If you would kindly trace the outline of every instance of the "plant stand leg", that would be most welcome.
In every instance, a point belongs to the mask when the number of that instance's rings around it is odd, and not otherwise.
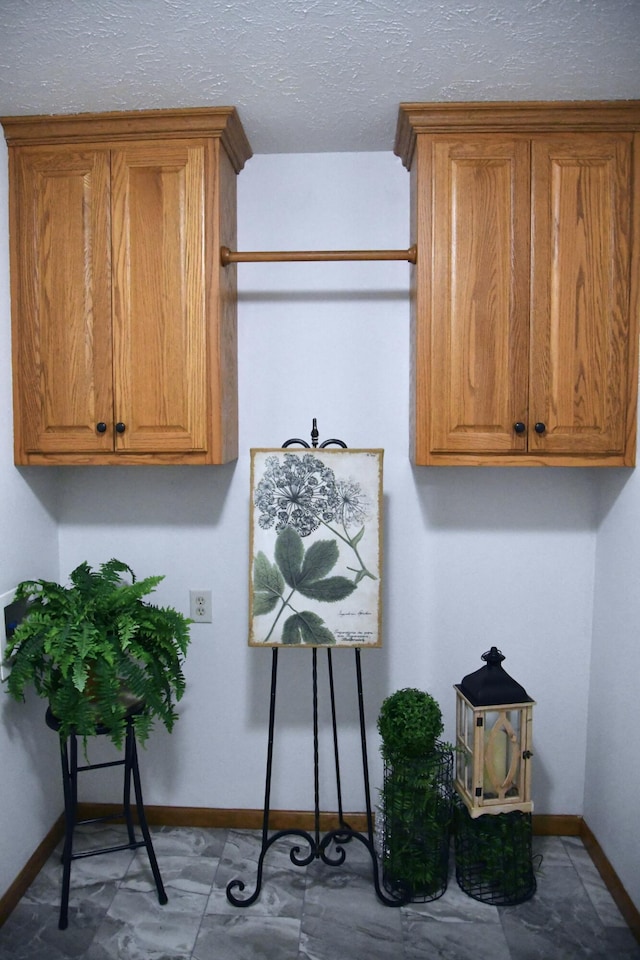
[[[70,890],[70,881],[71,865],[73,857],[73,833],[77,819],[76,815],[77,807],[77,738],[73,734],[69,739],[69,748],[65,740],[60,739],[64,802],[65,835],[62,856],[62,864],[63,868],[61,898],[58,928],[63,931],[68,925],[68,905]]]
[[[156,886],[158,897],[158,902],[163,905],[169,901],[165,891],[148,827],[144,808],[138,762],[134,723],[130,718],[127,725],[126,746],[130,760],[130,771],[133,776],[134,790],[138,820]],[[125,780],[129,779],[125,775]]]
[[[129,844],[136,844],[136,838],[131,808],[131,784],[133,771],[135,739],[130,736],[131,730],[131,721],[127,725],[125,741],[124,768],[123,799],[123,816],[126,824]]]

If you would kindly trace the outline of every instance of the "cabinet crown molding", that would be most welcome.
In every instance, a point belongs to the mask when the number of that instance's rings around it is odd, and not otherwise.
[[[640,130],[640,100],[620,100],[616,101],[502,101],[472,102],[402,103],[399,109],[394,150],[408,170],[412,167],[417,134],[522,132],[526,134],[569,131],[578,132],[631,132]]]
[[[208,138],[219,138],[237,174],[252,155],[252,150],[235,107],[222,106],[159,110],[4,117],[0,118],[8,145],[13,146],[65,143],[96,143],[116,140]]]

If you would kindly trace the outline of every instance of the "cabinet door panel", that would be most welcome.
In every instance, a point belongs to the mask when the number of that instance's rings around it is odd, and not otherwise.
[[[431,322],[431,448],[433,452],[516,452],[525,450],[526,436],[514,431],[514,422],[526,420],[528,376],[529,147],[527,140],[479,137],[462,140],[434,142],[433,285],[430,300]]]
[[[125,424],[124,432],[116,435],[116,450],[136,452],[204,451],[206,447],[206,404],[205,377],[207,344],[205,299],[204,234],[205,144],[196,140],[146,144],[133,143],[114,150],[112,159],[113,237],[114,363],[115,420]]]
[[[533,266],[532,270],[531,419],[545,424],[543,434],[530,433],[530,449],[549,453],[622,454],[625,449],[628,384],[629,297],[631,136],[599,134],[574,134],[569,137],[539,137],[533,142]]]
[[[14,171],[17,185],[13,223],[17,242],[15,262],[20,264],[14,315],[19,318],[14,337],[16,384],[16,405],[21,414],[16,419],[16,462],[21,463],[29,453],[102,452],[112,450],[111,329],[109,214],[109,152],[104,150],[77,150],[49,148],[25,148],[16,152]],[[108,427],[102,434],[95,428],[102,420]]]

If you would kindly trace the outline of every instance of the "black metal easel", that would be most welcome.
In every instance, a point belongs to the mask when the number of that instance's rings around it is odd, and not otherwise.
[[[365,846],[371,856],[375,891],[381,902],[388,906],[400,906],[409,901],[409,894],[389,897],[382,891],[378,860],[375,848],[373,818],[370,793],[360,649],[354,649],[367,827],[366,835],[351,828],[345,820],[343,813],[334,681],[331,648],[326,649],[327,658],[337,794],[339,827],[321,835],[320,824],[318,725],[318,686],[317,647],[312,648],[313,746],[314,752],[314,790],[315,798],[313,835],[308,831],[300,829],[280,830],[269,835],[270,797],[274,740],[278,660],[278,647],[272,649],[272,666],[267,757],[261,852],[258,861],[255,891],[246,898],[237,897],[233,891],[243,892],[246,884],[240,879],[231,880],[225,889],[228,902],[238,907],[248,907],[256,901],[261,891],[264,860],[269,849],[277,841],[285,836],[297,837],[308,845],[308,853],[302,855],[300,845],[294,846],[290,852],[290,860],[297,866],[306,866],[316,859],[320,859],[329,866],[340,866],[346,859],[345,844],[355,839]],[[283,448],[298,444],[304,447],[318,447],[317,421],[314,417],[311,434],[312,444],[296,437],[283,443]],[[320,449],[335,445],[347,448],[342,440],[330,439],[320,444]]]

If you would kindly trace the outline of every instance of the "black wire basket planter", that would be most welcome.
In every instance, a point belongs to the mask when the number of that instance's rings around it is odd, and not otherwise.
[[[515,905],[530,899],[537,890],[532,855],[532,814],[519,811],[497,814],[486,814],[476,818],[472,818],[463,802],[457,797],[454,804],[454,822],[456,878],[461,889],[471,897],[482,902],[499,906]]]
[[[450,745],[437,743],[435,749],[427,755],[385,763],[382,796],[382,835],[381,840],[382,878],[385,889],[390,893],[405,897],[412,902],[424,902],[434,900],[442,896],[448,887],[449,855],[453,809],[453,755]]]

